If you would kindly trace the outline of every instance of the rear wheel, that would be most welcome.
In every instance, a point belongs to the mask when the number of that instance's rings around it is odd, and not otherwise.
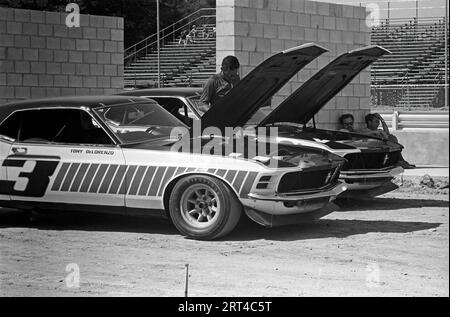
[[[233,192],[221,181],[211,177],[198,175],[183,178],[175,185],[169,199],[169,214],[176,228],[184,235],[191,238],[206,240],[216,239],[226,235],[234,229],[238,222],[242,211],[242,207],[239,201]]]

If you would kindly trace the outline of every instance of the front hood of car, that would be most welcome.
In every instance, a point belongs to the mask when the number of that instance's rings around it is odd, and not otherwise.
[[[238,139],[229,139],[221,137],[211,136],[203,137],[180,140],[165,138],[148,142],[122,145],[123,148],[133,149],[184,152],[192,154],[197,154],[214,155],[255,161],[268,167],[279,168],[290,168],[294,167],[309,168],[320,168],[326,166],[332,166],[343,165],[346,160],[326,150],[314,146],[313,143],[311,147],[288,144],[275,143],[268,141],[257,141],[251,136],[245,136]],[[253,147],[248,146],[249,142],[255,142],[256,147],[255,151],[249,150]],[[236,143],[242,142],[246,146],[241,147]]]
[[[259,125],[261,126],[278,122],[288,122],[305,123],[312,119],[315,114],[329,101],[336,95],[356,76],[363,70],[383,55],[390,52],[383,48],[378,46],[371,46],[351,51],[341,55],[323,68],[300,87],[283,102],[262,121]]]
[[[246,76],[224,97],[220,100],[203,115],[201,119],[202,127],[216,127],[223,131],[227,127],[242,127],[251,118],[253,114],[269,100],[281,87],[310,62],[328,50],[315,44],[305,44],[281,52],[269,58],[259,65]]]

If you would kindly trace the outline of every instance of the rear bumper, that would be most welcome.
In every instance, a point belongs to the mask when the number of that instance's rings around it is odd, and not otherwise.
[[[370,190],[382,186],[388,182],[389,182],[396,176],[404,172],[403,167],[394,167],[389,169],[379,170],[361,170],[345,171],[341,171],[339,179],[347,184],[348,191],[361,190]]]
[[[301,192],[285,194],[265,195],[252,193],[248,194],[248,199],[244,202],[244,207],[259,212],[271,215],[290,215],[314,212],[314,211],[319,210],[326,206],[329,202],[334,200],[337,196],[347,190],[347,185],[340,182],[338,183],[316,192]]]

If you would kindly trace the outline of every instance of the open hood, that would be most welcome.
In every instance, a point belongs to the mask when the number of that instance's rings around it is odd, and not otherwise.
[[[222,130],[226,127],[236,127],[243,126],[259,108],[263,105],[288,81],[304,67],[313,60],[328,50],[315,44],[309,43],[289,49],[272,56],[260,64],[246,76],[224,97],[220,100],[203,115],[201,119],[202,127],[216,127]]]
[[[264,119],[260,122],[259,126],[281,122],[307,123],[323,106],[343,89],[354,77],[380,57],[385,54],[390,52],[382,47],[376,46],[370,46],[351,51],[340,56],[323,68],[301,86]]]

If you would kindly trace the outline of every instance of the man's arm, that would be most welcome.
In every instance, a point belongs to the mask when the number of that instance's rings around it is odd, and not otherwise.
[[[215,93],[214,80],[210,77],[205,84],[203,88],[202,95],[201,95],[199,100],[200,102],[198,106],[198,109],[204,113],[205,112],[209,110],[211,104],[211,100],[213,99]]]
[[[382,126],[384,132],[387,136],[390,135],[389,129],[385,121],[380,114],[376,113],[375,114],[379,120]]]

